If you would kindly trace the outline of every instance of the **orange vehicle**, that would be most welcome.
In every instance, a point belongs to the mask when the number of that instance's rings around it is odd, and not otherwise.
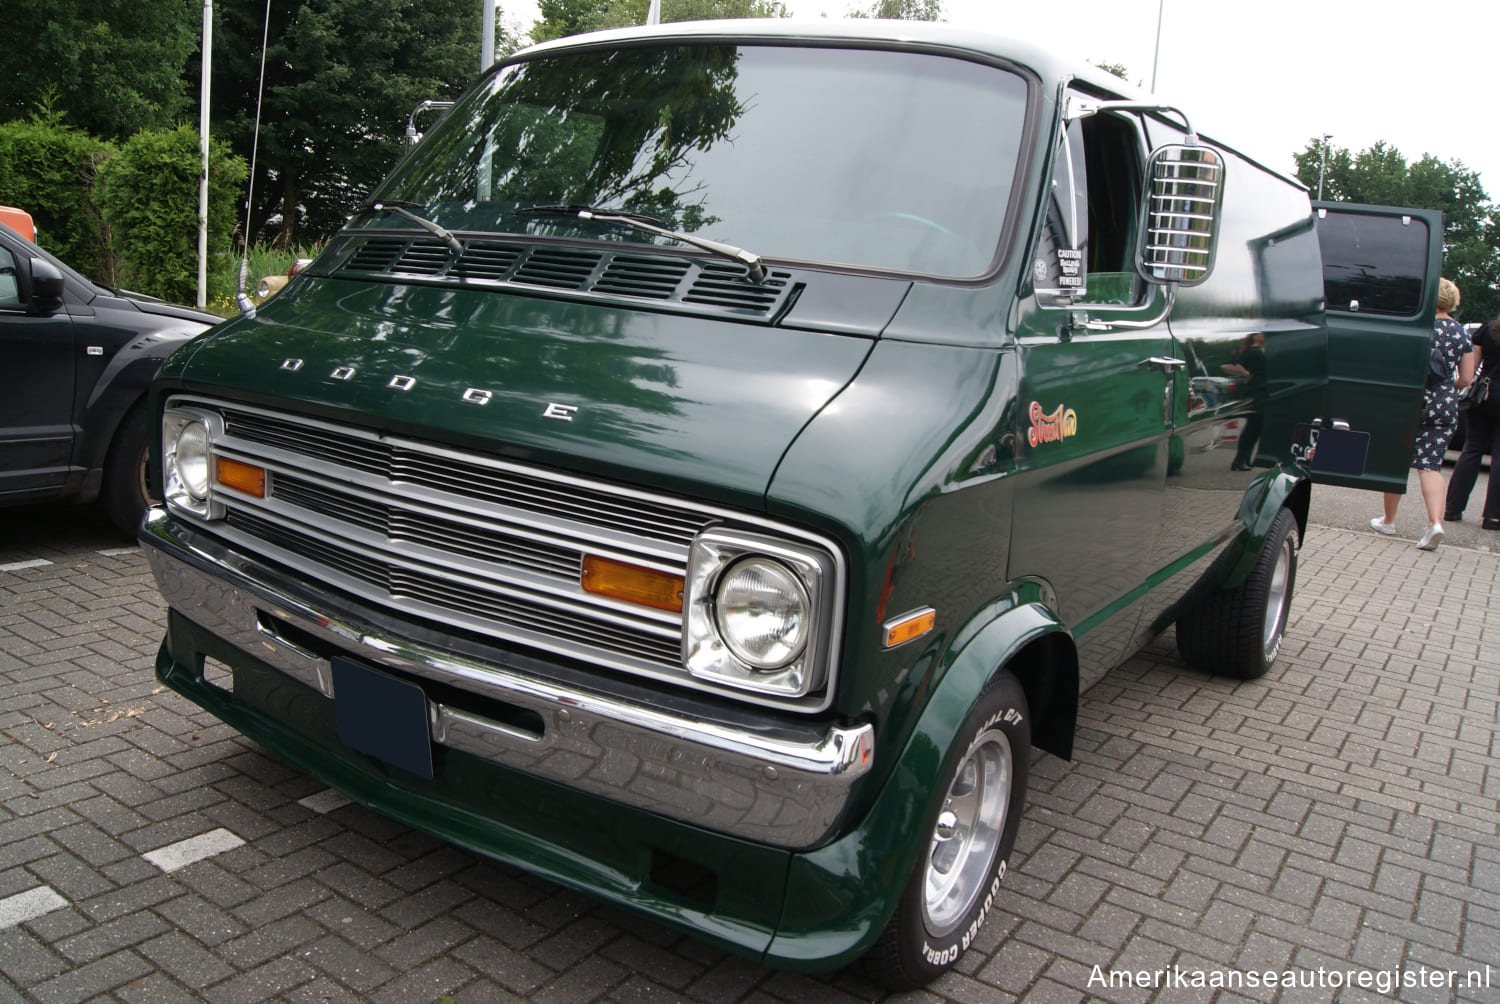
[[[0,222],[8,226],[28,240],[35,242],[36,238],[36,233],[33,219],[28,212],[14,207],[0,206]]]

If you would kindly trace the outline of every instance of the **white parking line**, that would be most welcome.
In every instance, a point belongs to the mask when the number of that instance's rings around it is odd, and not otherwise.
[[[43,559],[32,559],[32,560],[16,562],[5,564],[0,564],[0,572],[10,572],[39,567],[48,566],[52,564],[51,560]]]
[[[169,845],[142,855],[150,862],[165,872],[170,873],[196,862],[243,845],[244,840],[226,829],[221,828]]]
[[[119,556],[138,553],[141,548],[137,545],[126,547],[122,547],[99,550],[96,553],[102,556]]]
[[[10,928],[68,905],[68,901],[50,887],[42,886],[0,900],[0,930]]]

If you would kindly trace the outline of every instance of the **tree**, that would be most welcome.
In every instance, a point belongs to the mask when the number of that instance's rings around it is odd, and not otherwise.
[[[532,40],[539,41],[590,31],[645,24],[649,8],[649,0],[539,0],[539,11],[543,16],[532,29]],[[739,18],[784,17],[788,14],[780,0],[661,0],[661,22]]]
[[[470,0],[298,0],[271,5],[264,99],[253,183],[252,241],[269,232],[281,246],[296,241],[299,230],[322,236],[339,227],[400,157],[408,114],[423,100],[454,98],[478,71],[481,10]],[[238,155],[251,159],[265,4],[259,0],[222,0],[215,6],[213,132],[230,140]]]
[[[1313,138],[1303,152],[1294,155],[1297,176],[1316,196],[1321,168],[1324,200],[1402,206],[1444,212],[1444,275],[1456,281],[1462,293],[1462,316],[1468,320],[1500,318],[1500,227],[1494,218],[1496,211],[1475,173],[1456,160],[1444,163],[1429,155],[1409,166],[1401,152],[1381,141],[1358,153],[1332,146],[1325,152],[1321,138]]]
[[[142,129],[171,129],[193,105],[195,92],[190,89],[183,68],[200,47],[201,3],[194,0],[76,0],[5,0],[4,13],[8,41],[4,69],[0,71],[0,121],[19,121],[39,109],[64,116],[66,125],[102,139],[121,140]]]
[[[876,0],[869,8],[861,10],[850,10],[847,15],[852,18],[872,18],[905,20],[938,21],[942,19],[942,0]]]
[[[591,20],[600,14],[608,4],[608,0],[538,0],[539,18],[531,29],[531,37],[534,42],[540,42],[588,31]]]

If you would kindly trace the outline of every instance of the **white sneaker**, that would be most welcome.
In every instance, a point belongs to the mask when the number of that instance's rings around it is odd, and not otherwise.
[[[1420,550],[1435,551],[1444,538],[1444,531],[1441,524],[1433,524],[1426,531],[1416,546]]]
[[[1380,517],[1370,519],[1370,527],[1380,533],[1389,536],[1395,534],[1396,530],[1393,524],[1387,523]]]

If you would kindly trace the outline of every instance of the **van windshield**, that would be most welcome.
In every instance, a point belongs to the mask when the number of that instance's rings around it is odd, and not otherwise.
[[[997,67],[929,54],[863,49],[749,45],[681,44],[553,53],[504,67],[453,108],[373,196],[418,207],[422,216],[456,233],[505,233],[675,245],[672,240],[616,223],[517,211],[536,206],[584,206],[610,212],[640,214],[667,229],[732,244],[769,258],[956,277],[984,274],[995,258],[1018,160],[1027,102],[1026,84],[1019,76]],[[355,219],[365,228],[410,228],[401,215],[375,213]]]

